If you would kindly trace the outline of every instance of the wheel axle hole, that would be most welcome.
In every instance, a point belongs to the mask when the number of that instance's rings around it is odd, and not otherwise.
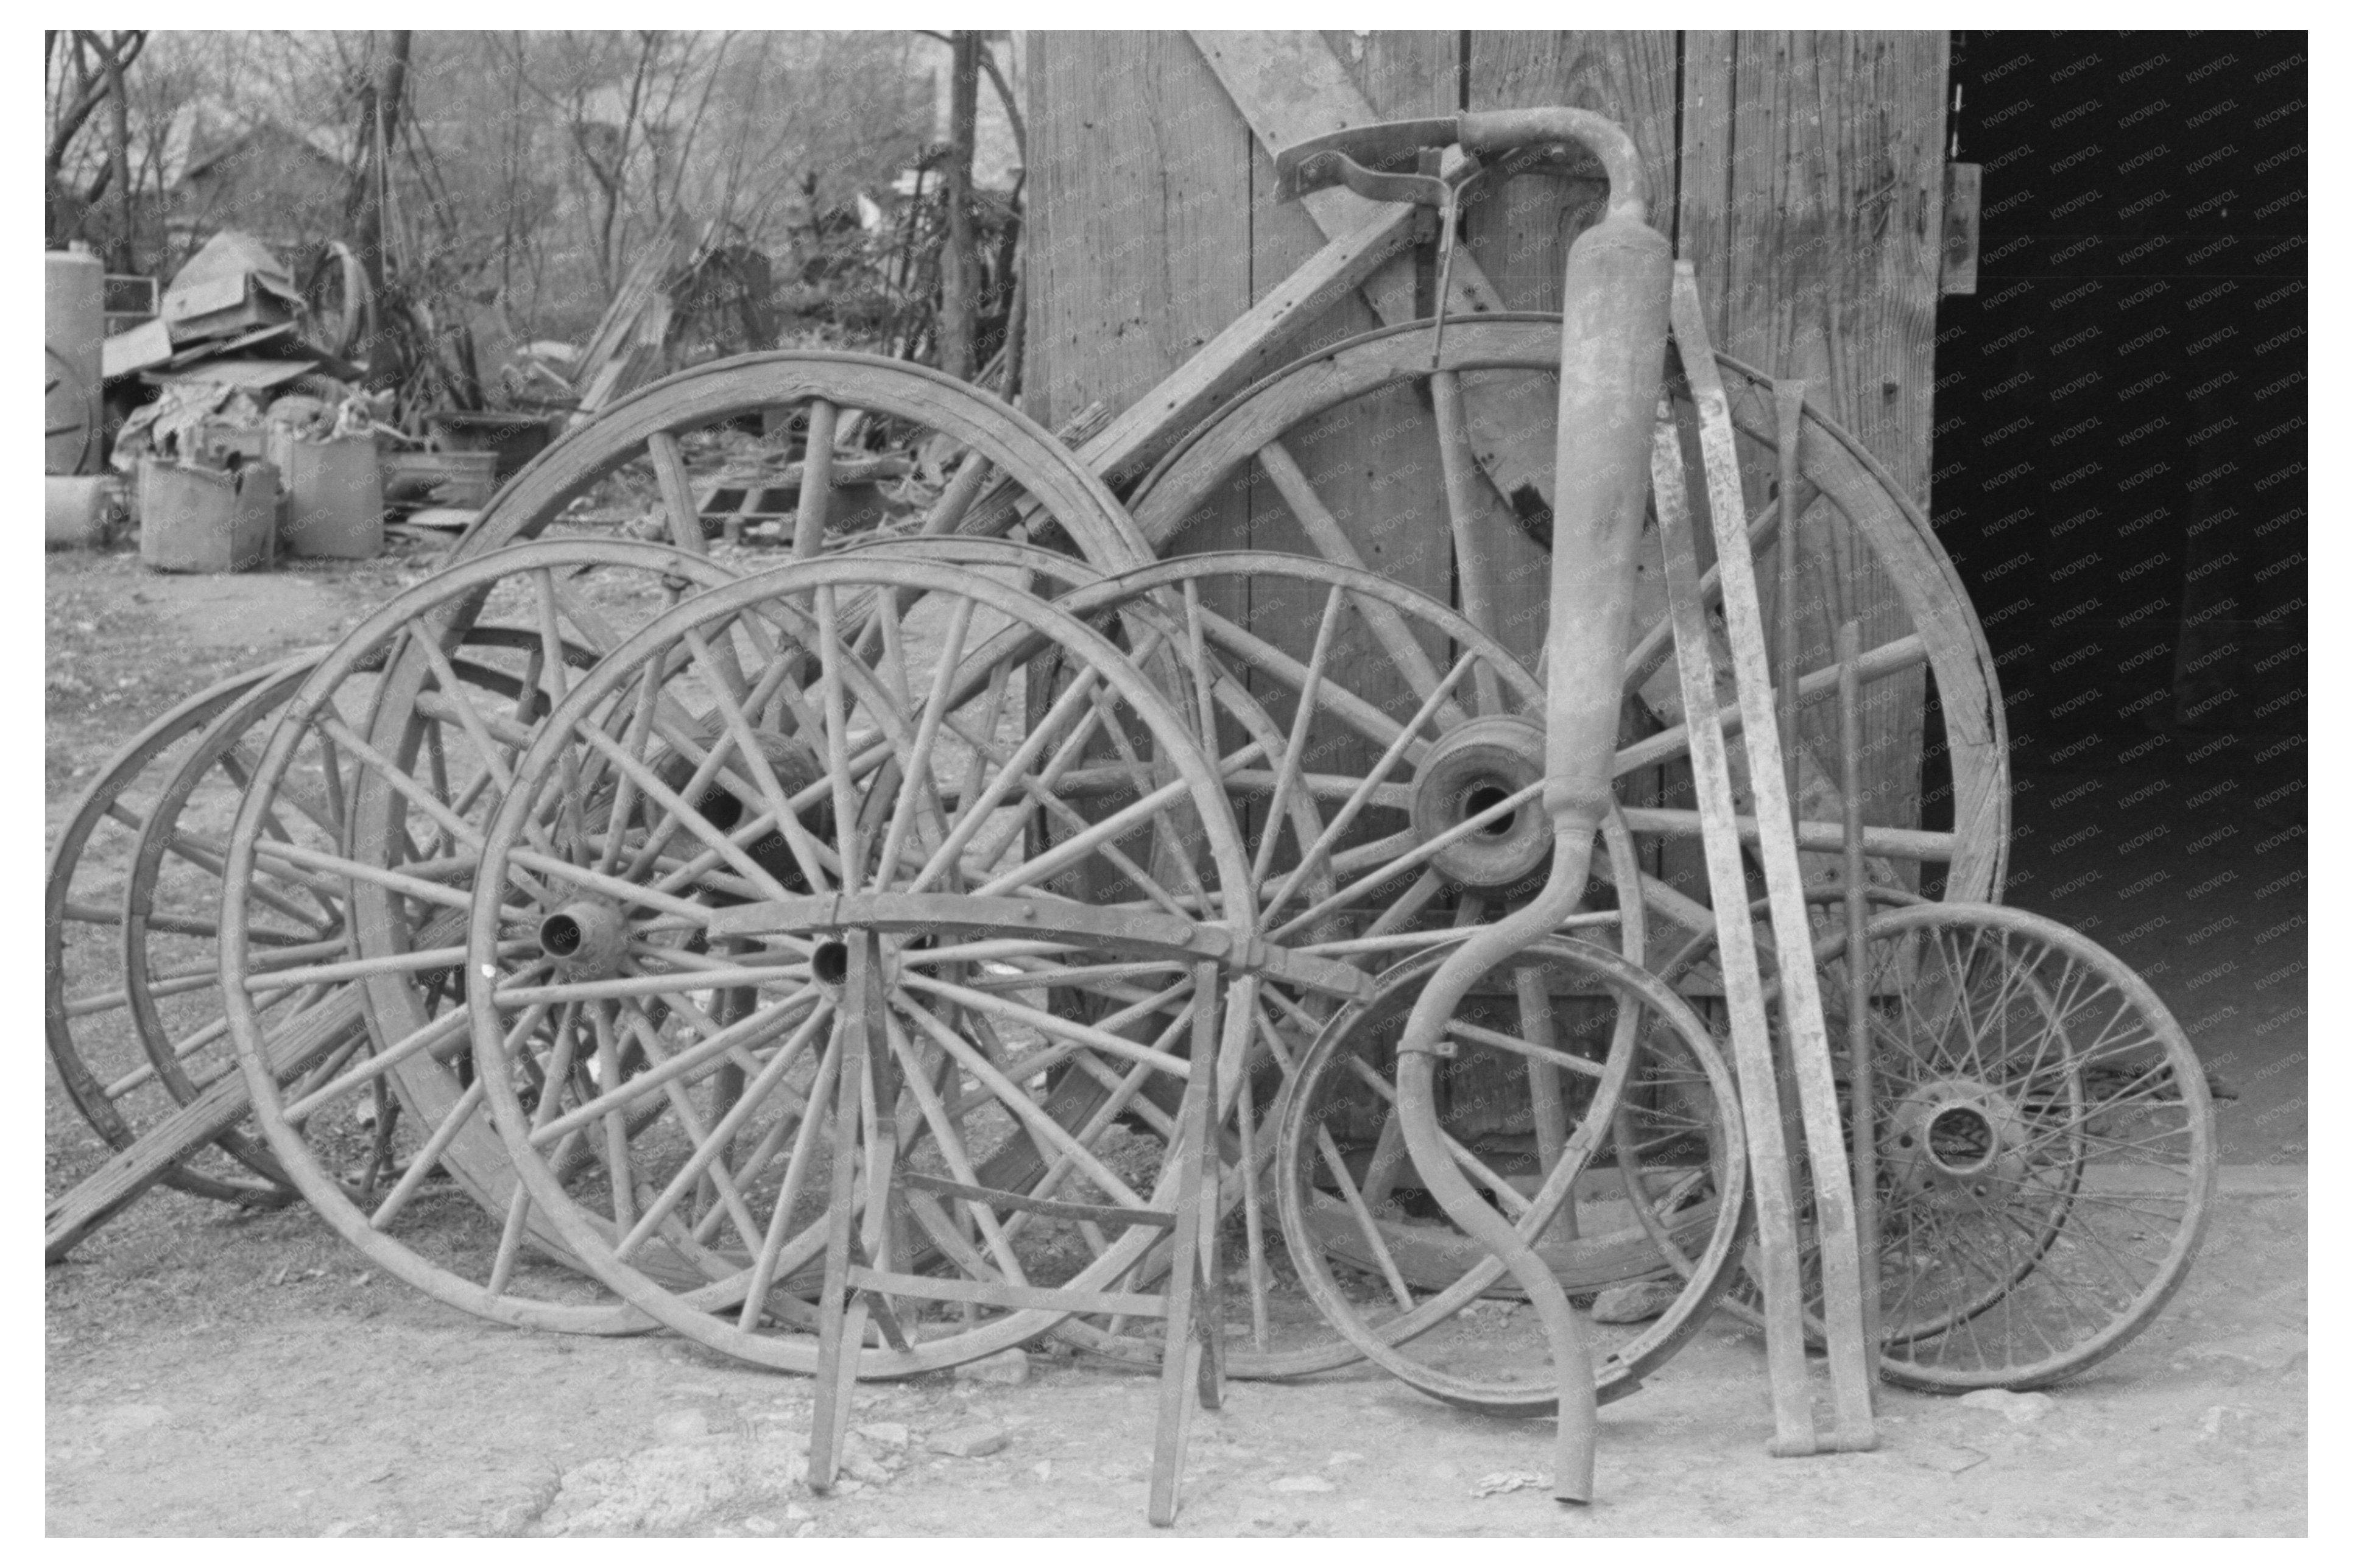
[[[849,948],[842,942],[829,941],[819,944],[813,952],[811,960],[812,973],[818,982],[830,985],[839,985],[847,979]]]
[[[1996,1151],[1997,1136],[1993,1125],[1981,1110],[1970,1105],[1954,1105],[1942,1110],[1932,1118],[1926,1130],[1930,1155],[1936,1164],[1953,1174],[1975,1174],[1990,1163]]]
[[[1465,794],[1465,820],[1495,807],[1509,798],[1510,792],[1495,782],[1486,781],[1472,786]],[[1510,834],[1518,815],[1515,811],[1506,812],[1482,826],[1478,831],[1486,837],[1501,837]]]
[[[744,810],[742,804],[733,795],[723,790],[714,790],[706,794],[696,805],[697,811],[712,827],[722,833],[729,832],[743,819]]]
[[[539,928],[540,945],[546,955],[560,959],[569,958],[579,952],[585,940],[585,933],[578,921],[569,914],[559,912],[546,917]]]

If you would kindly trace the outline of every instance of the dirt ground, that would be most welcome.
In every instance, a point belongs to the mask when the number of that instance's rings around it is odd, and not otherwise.
[[[1141,1535],[1154,1383],[1134,1372],[1039,1351],[1018,1385],[935,1377],[862,1390],[849,1483],[819,1499],[799,1480],[810,1410],[807,1381],[744,1368],[668,1338],[570,1339],[504,1330],[462,1316],[384,1278],[301,1208],[248,1214],[158,1191],[46,1275],[46,1527],[51,1535]],[[2306,1171],[2293,1164],[2226,1168],[2223,1197],[2189,1282],[2153,1329],[2088,1377],[2012,1411],[1887,1389],[1878,1452],[1801,1460],[1767,1459],[1768,1408],[1760,1342],[1721,1316],[1641,1392],[1603,1410],[1597,1504],[1572,1510],[1525,1482],[1548,1465],[1547,1427],[1456,1413],[1363,1367],[1296,1384],[1229,1384],[1225,1407],[1194,1421],[1179,1535],[2302,1535],[2307,1524]],[[54,555],[47,565],[47,832],[111,747],[173,702],[233,671],[332,636],[430,564],[406,552],[363,565],[232,578],[157,578],[127,555]],[[47,1106],[48,1187],[53,1197],[101,1158],[51,1076]],[[934,1440],[978,1423],[998,1428],[1006,1446],[982,1458],[947,1458]]]

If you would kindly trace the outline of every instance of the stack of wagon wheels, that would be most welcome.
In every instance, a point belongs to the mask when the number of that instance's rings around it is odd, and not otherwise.
[[[550,447],[504,489],[440,570],[334,645],[200,693],[132,740],[80,800],[49,864],[48,1047],[72,1100],[125,1163],[109,1205],[150,1178],[230,1204],[306,1202],[376,1264],[440,1300],[501,1323],[586,1334],[669,1331],[751,1363],[845,1382],[923,1373],[1050,1335],[1094,1355],[1187,1379],[1305,1377],[1367,1358],[1442,1400],[1520,1415],[1553,1409],[1560,1389],[1502,1261],[1448,1218],[1408,1155],[1396,1080],[1398,1034],[1436,969],[1543,883],[1556,843],[1543,810],[1546,682],[1478,617],[1387,575],[1349,543],[1398,523],[1321,498],[1290,450],[1368,398],[1558,372],[1558,317],[1491,315],[1380,332],[1329,348],[1254,386],[1180,442],[1122,505],[1051,434],[973,389],[919,367],[852,354],[780,353],[709,364],[648,387]],[[1796,486],[1811,535],[1891,589],[1859,661],[1862,679],[1926,682],[1942,718],[1952,825],[1864,828],[1874,914],[1859,953],[1826,910],[1810,955],[1826,999],[1865,998],[1878,1126],[1880,1366],[1922,1387],[2029,1386],[2070,1375],[2123,1344],[2178,1288],[2201,1231],[2215,1164],[2203,1078],[2148,987],[2073,932],[2000,907],[2010,788],[2000,700],[1981,631],[1926,521],[1857,443],[1809,406],[1783,454],[1767,377],[1724,359],[1762,560],[1780,546],[1768,476]],[[1749,1297],[1750,1159],[1712,969],[1721,925],[1691,873],[1701,814],[1658,799],[1658,774],[1692,747],[1654,571],[1624,671],[1619,783],[1580,909],[1454,1011],[1440,1127],[1455,1163],[1586,1310],[1599,1398],[1630,1394],[1709,1317]],[[728,431],[804,432],[789,561],[753,573],[710,556],[689,462]],[[1317,553],[1155,552],[1223,485],[1264,475]],[[1847,836],[1818,720],[1796,763],[1799,843],[1824,871]],[[845,508],[828,454],[855,441],[922,453],[937,480]],[[580,532],[573,503],[613,490],[642,498],[665,543]],[[1828,658],[1773,672],[1804,703],[1838,685]],[[52,1226],[52,1256],[114,1211],[94,1200]]]
[[[2178,1026],[2126,967],[2075,933],[1999,904],[2009,827],[2008,743],[1991,658],[1958,577],[1916,508],[1853,437],[1806,405],[1793,468],[1781,465],[1770,378],[1722,354],[1762,577],[1778,547],[1779,476],[1792,473],[1810,545],[1891,590],[1865,637],[1861,679],[1924,680],[1942,722],[1952,826],[1866,827],[1873,988],[1883,1142],[1880,1244],[1883,1374],[1926,1387],[2032,1386],[2073,1374],[2128,1341],[2179,1285],[2201,1233],[2216,1166],[2203,1080]],[[1265,644],[1239,655],[1257,689],[1301,687],[1328,664],[1363,672],[1381,694],[1426,695],[1445,670],[1462,695],[1426,711],[1371,790],[1318,778],[1304,813],[1280,797],[1241,816],[1259,863],[1286,871],[1312,860],[1326,818],[1349,818],[1318,866],[1344,866],[1362,903],[1313,902],[1322,950],[1388,970],[1368,1005],[1293,1009],[1289,1022],[1315,1039],[1292,1079],[1271,1188],[1298,1277],[1340,1336],[1320,1364],[1362,1352],[1439,1397],[1522,1415],[1551,1407],[1541,1341],[1528,1318],[1439,1327],[1482,1293],[1513,1294],[1499,1268],[1404,1177],[1388,1076],[1401,1017],[1442,952],[1541,880],[1539,683],[1438,608],[1366,627],[1336,656],[1311,606],[1261,570],[1260,601],[1302,611],[1250,619]],[[1617,770],[1622,791],[1588,899],[1609,946],[1651,968],[1672,996],[1538,1007],[1530,968],[1457,1022],[1450,1129],[1461,1164],[1582,1301],[1627,1287],[1591,1329],[1601,1397],[1625,1392],[1704,1315],[1718,1289],[1739,1313],[1754,1290],[1738,1268],[1739,1131],[1720,1050],[1714,911],[1665,877],[1701,819],[1636,795],[1643,773],[1687,755],[1690,736],[1669,668],[1673,646],[1654,561],[1641,587]],[[1281,501],[1254,529],[1306,541],[1343,572],[1365,569],[1367,542],[1434,522],[1383,515],[1377,486],[1342,485],[1359,510],[1319,495],[1297,458],[1326,432],[1381,420],[1382,447],[1400,462],[1437,459],[1434,382],[1459,376],[1473,386],[1558,372],[1559,317],[1495,314],[1373,331],[1310,356],[1241,395],[1166,456],[1129,500],[1145,535],[1181,546],[1187,521],[1247,479]],[[1845,835],[1828,719],[1805,719],[1798,768],[1799,839],[1816,886],[1823,995],[1845,996],[1834,856]],[[1585,1125],[1576,1072],[1528,1047],[1574,1031],[1592,1078],[1632,1006],[1648,1041],[1607,1134]],[[1834,605],[1803,605],[1815,661],[1772,672],[1804,704],[1835,691]],[[1349,740],[1368,750],[1393,738],[1361,705]],[[1673,1015],[1676,997],[1716,1022],[1695,1031]],[[1924,1155],[1934,1125],[1962,1155]],[[1591,977],[1554,995],[1606,991]]]

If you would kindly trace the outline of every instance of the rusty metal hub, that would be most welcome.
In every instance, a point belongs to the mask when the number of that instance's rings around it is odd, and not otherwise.
[[[1883,1135],[1883,1163],[1898,1191],[1955,1207],[2000,1206],[2023,1179],[2027,1162],[2022,1151],[2031,1132],[2027,1120],[2008,1096],[1975,1079],[1946,1079],[1916,1086],[1894,1109]]]

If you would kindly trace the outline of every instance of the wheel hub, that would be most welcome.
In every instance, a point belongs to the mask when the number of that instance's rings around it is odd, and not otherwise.
[[[2009,1097],[1976,1079],[1949,1079],[1918,1086],[1896,1106],[1882,1134],[1882,1163],[1899,1193],[1949,1207],[1998,1207],[2023,1177],[2026,1162],[2023,1149],[2029,1131],[2027,1121]]]
[[[1490,715],[1463,723],[1429,748],[1412,784],[1410,818],[1417,839],[1427,845],[1544,778],[1544,733],[1539,726],[1523,718]],[[1532,799],[1497,816],[1441,848],[1430,864],[1451,883],[1473,889],[1508,889],[1533,878],[1546,866],[1552,847],[1553,830],[1538,802]]]

